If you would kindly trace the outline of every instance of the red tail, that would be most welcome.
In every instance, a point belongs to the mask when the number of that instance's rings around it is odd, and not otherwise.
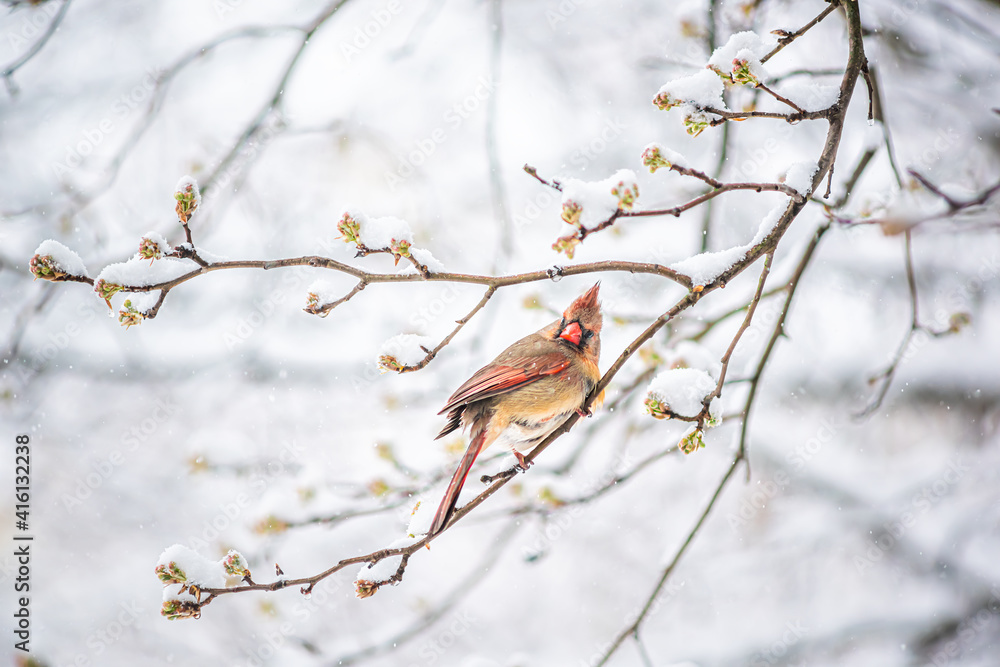
[[[429,535],[434,536],[440,532],[453,514],[458,498],[473,464],[480,452],[486,436],[486,430],[482,429],[474,436],[448,486],[430,528]]]

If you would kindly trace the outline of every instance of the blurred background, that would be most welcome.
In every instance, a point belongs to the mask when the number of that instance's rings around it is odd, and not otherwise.
[[[335,228],[345,207],[407,219],[419,244],[456,273],[516,273],[570,262],[550,249],[563,230],[557,197],[521,170],[529,162],[545,177],[600,180],[625,167],[639,173],[641,207],[674,206],[703,192],[692,179],[642,169],[639,155],[649,142],[663,143],[722,180],[778,180],[793,162],[817,160],[827,123],[752,120],[687,136],[678,115],[650,104],[661,84],[702,68],[712,49],[738,31],[797,30],[824,9],[824,2],[368,1],[5,0],[0,30],[6,89],[0,93],[0,410],[8,462],[19,432],[32,442],[32,654],[36,665],[591,665],[635,616],[733,459],[747,379],[780,312],[780,299],[764,299],[733,360],[722,425],[708,433],[706,448],[686,457],[673,448],[686,426],[644,416],[639,379],[705,323],[748,301],[759,265],[700,303],[631,360],[610,386],[607,408],[550,447],[535,466],[411,560],[402,584],[356,600],[353,567],[320,583],[308,599],[294,590],[227,596],[206,607],[202,619],[170,622],[160,616],[162,586],[152,571],[162,550],[179,542],[214,560],[239,548],[259,581],[271,581],[275,562],[290,577],[307,576],[401,538],[416,501],[436,502],[465,440],[433,440],[444,420],[435,414],[462,381],[512,341],[542,326],[595,280],[590,276],[504,288],[427,369],[403,375],[380,374],[375,363],[383,341],[404,332],[440,339],[479,301],[481,287],[435,283],[373,286],[323,319],[302,313],[310,283],[322,277],[346,293],[355,282],[339,274],[306,269],[216,272],[173,289],[156,318],[127,329],[88,285],[33,282],[27,264],[41,240],[56,239],[80,253],[91,275],[134,254],[140,236],[152,230],[179,244],[172,188],[187,173],[202,183],[205,202],[191,225],[197,246],[234,260],[319,254],[377,271],[397,271],[386,255],[356,259]],[[911,182],[909,167],[964,201],[997,182],[1000,171],[1000,8],[994,1],[861,2],[868,59],[875,69],[900,187],[879,126],[868,126],[866,86],[856,88],[832,182],[835,200],[866,146],[880,147],[839,217],[882,224],[835,225],[806,272],[751,414],[748,479],[733,480],[657,600],[638,641],[627,640],[611,665],[999,665],[1000,659],[1000,240],[996,202],[913,227],[912,247],[921,323],[943,332],[963,313],[971,323],[946,336],[916,335],[903,356],[884,402],[862,417],[912,320],[900,226],[944,211],[942,201]],[[783,194],[730,193],[678,217],[628,219],[580,246],[573,262],[617,259],[668,264],[700,252],[744,244]],[[606,319],[602,368],[684,292],[649,275],[601,274]],[[782,82],[838,85],[846,55],[845,20],[836,12],[767,63]],[[785,281],[825,213],[810,203],[783,239],[771,271],[775,286]],[[14,503],[4,491],[0,571],[5,637],[12,638]],[[726,350],[740,319],[730,317],[699,340],[715,359]],[[3,463],[4,488],[13,488],[13,466]],[[510,465],[498,451],[485,468]]]

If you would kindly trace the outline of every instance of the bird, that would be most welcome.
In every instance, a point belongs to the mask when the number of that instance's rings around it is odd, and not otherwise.
[[[584,416],[591,416],[583,407],[600,380],[599,362],[602,315],[598,298],[600,285],[599,281],[569,306],[559,319],[512,344],[492,361],[474,374],[453,393],[439,414],[447,414],[447,423],[435,439],[441,438],[460,428],[469,428],[470,442],[449,484],[432,521],[429,536],[440,533],[453,515],[459,495],[474,462],[481,452],[495,443],[510,448],[523,471],[530,465],[523,456],[566,422],[574,412]],[[604,399],[602,390],[595,403]]]

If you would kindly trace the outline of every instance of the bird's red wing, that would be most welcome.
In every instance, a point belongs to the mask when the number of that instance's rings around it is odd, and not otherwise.
[[[545,376],[556,374],[568,367],[571,362],[563,355],[557,353],[528,358],[516,358],[503,365],[490,365],[481,369],[460,387],[450,398],[447,404],[438,414],[442,414],[458,406],[502,394],[540,379]]]

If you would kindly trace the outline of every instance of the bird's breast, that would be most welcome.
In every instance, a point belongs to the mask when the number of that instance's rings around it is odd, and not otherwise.
[[[528,452],[558,428],[573,414],[573,409],[569,411],[552,415],[544,419],[537,420],[523,417],[512,420],[498,433],[494,441],[502,447],[522,452]]]

